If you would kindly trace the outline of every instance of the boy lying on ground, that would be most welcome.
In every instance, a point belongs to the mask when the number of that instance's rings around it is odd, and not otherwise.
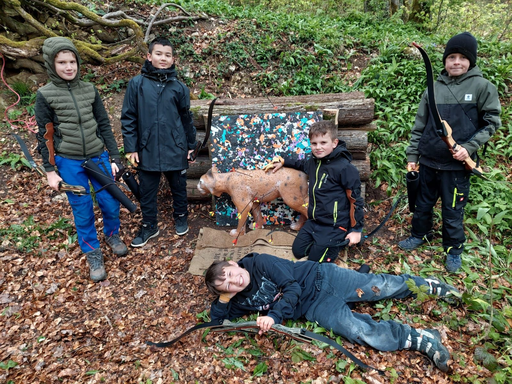
[[[256,319],[261,334],[267,331],[275,324],[281,324],[283,320],[303,317],[345,338],[350,342],[372,347],[381,351],[390,351],[406,349],[418,351],[428,356],[441,371],[448,372],[449,351],[442,344],[439,332],[434,329],[415,329],[408,325],[392,321],[375,321],[369,315],[352,312],[349,307],[349,303],[381,300],[393,298],[399,299],[414,295],[405,283],[411,279],[419,286],[428,286],[427,294],[454,300],[459,291],[455,288],[434,278],[423,278],[406,274],[398,276],[386,274],[368,274],[342,268],[332,263],[319,263],[311,261],[295,262],[266,254],[250,253],[237,263],[233,261],[216,261],[206,270],[205,281],[210,292],[218,296],[211,305],[211,319],[220,323],[225,319],[233,319],[254,312],[265,312]]]

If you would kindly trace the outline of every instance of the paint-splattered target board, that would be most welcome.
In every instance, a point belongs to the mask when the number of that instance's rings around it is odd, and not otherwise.
[[[278,155],[284,158],[304,159],[310,152],[310,148],[308,136],[309,128],[312,124],[322,119],[322,111],[311,112],[273,113],[247,115],[213,116],[210,143],[212,162],[219,172],[230,172],[236,169],[260,169]],[[268,203],[261,203],[261,210],[268,224],[289,224],[294,220],[297,213],[292,210],[279,199]],[[238,213],[230,198],[226,193],[215,199],[215,214],[217,226],[236,226]]]

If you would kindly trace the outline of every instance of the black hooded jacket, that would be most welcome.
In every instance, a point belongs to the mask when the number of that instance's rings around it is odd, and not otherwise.
[[[146,171],[158,171],[162,172],[188,169],[187,152],[195,147],[196,139],[196,131],[194,127],[190,110],[190,96],[188,87],[177,79],[174,65],[166,69],[157,69],[147,59],[139,75],[130,80],[125,96],[122,110],[121,119],[125,153],[139,152],[139,168]]]
[[[212,320],[221,323],[225,319],[234,319],[250,313],[262,312],[273,318],[276,324],[281,324],[284,319],[297,319],[303,316],[314,301],[315,294],[321,287],[314,287],[318,277],[318,268],[320,264],[312,261],[294,262],[266,254],[250,253],[238,262],[239,266],[247,270],[250,276],[250,283],[243,291],[239,292],[227,303],[220,302],[218,298],[212,303],[210,315]]]
[[[344,142],[340,140],[338,145],[331,154],[321,159],[317,159],[312,155],[309,159],[301,160],[286,159],[283,166],[295,168],[304,172],[309,176],[309,194],[308,219],[313,220],[322,225],[345,228],[348,232],[361,232],[363,228],[364,213],[363,208],[364,202],[361,196],[361,184],[358,169],[351,163],[352,157]]]

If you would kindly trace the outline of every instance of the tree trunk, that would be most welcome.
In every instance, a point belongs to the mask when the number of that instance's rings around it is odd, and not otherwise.
[[[239,99],[227,99],[217,100],[214,109],[214,114],[219,115],[230,115],[253,114],[283,112],[302,112],[329,109],[339,109],[338,122],[339,127],[356,125],[362,125],[370,123],[374,117],[374,100],[370,98],[365,98],[363,92],[351,92],[349,93],[327,94],[322,94],[302,96],[295,96],[268,98],[264,97]],[[211,101],[209,100],[191,100],[191,110],[194,116],[194,125],[200,129],[204,129],[208,107]]]

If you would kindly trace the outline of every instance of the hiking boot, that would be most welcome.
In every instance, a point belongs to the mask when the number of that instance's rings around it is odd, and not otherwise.
[[[90,276],[91,280],[95,282],[101,281],[106,279],[107,275],[104,265],[104,261],[103,256],[101,250],[98,248],[93,250],[86,253],[87,260],[89,264]]]
[[[180,236],[184,235],[185,234],[189,231],[189,229],[187,221],[187,216],[184,214],[175,218],[175,226],[176,234]]]
[[[454,255],[450,253],[447,253],[446,258],[445,266],[447,271],[451,273],[453,273],[457,272],[459,268],[461,268],[462,264],[461,255]]]
[[[107,237],[106,238],[106,242],[110,247],[115,255],[118,256],[124,256],[128,253],[128,249],[125,243],[120,239],[119,234],[114,234],[114,235]]]
[[[399,242],[398,245],[401,249],[406,250],[413,250],[424,244],[426,240],[412,236],[410,236],[410,237],[406,239]]]
[[[131,247],[142,247],[147,243],[149,239],[153,238],[159,235],[159,230],[157,224],[146,223],[142,223],[142,225],[137,235],[131,243]]]
[[[446,347],[442,343],[439,331],[433,329],[417,330],[411,327],[411,332],[407,338],[405,349],[408,349],[421,352],[429,358],[441,371],[446,372],[450,369],[447,364],[450,358],[450,354]]]
[[[429,277],[425,279],[429,287],[428,294],[442,298],[449,303],[455,303],[460,295],[460,293],[458,289],[435,278]]]

